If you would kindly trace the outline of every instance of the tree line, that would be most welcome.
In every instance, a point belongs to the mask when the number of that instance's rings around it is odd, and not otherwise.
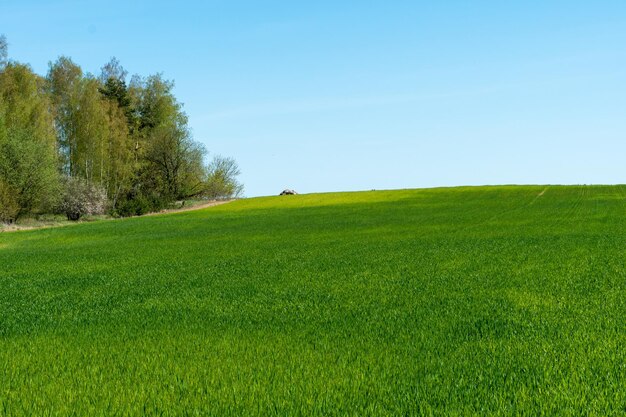
[[[98,76],[86,73],[68,57],[63,56],[50,63],[46,77],[34,73],[30,66],[8,59],[6,38],[0,35],[0,221],[9,222],[28,214],[57,211],[75,220],[82,215],[106,211],[119,216],[138,215],[167,207],[176,201],[191,198],[227,198],[240,195],[243,187],[236,179],[239,172],[236,162],[231,158],[215,156],[209,165],[205,163],[206,149],[193,139],[185,112],[173,93],[173,82],[167,80],[160,74],[128,77],[128,73],[114,57],[103,68]]]

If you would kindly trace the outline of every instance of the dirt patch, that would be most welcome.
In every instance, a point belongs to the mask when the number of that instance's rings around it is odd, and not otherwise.
[[[190,211],[198,210],[228,203],[234,200],[220,200],[218,201],[211,201],[194,205],[188,207],[184,207],[176,209],[163,210],[159,212],[149,213],[143,216],[153,216],[157,215],[174,213]]]

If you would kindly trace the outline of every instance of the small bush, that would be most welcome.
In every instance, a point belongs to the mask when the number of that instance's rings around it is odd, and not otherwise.
[[[8,223],[12,223],[16,220],[19,213],[20,209],[19,205],[16,199],[15,193],[13,191],[4,181],[0,180],[0,222]]]
[[[65,180],[63,196],[59,207],[59,211],[67,216],[68,220],[76,221],[85,215],[103,214],[105,212],[107,203],[106,193],[104,189],[98,185],[92,184],[83,179],[70,177]]]
[[[152,212],[156,212],[165,208],[169,205],[166,200],[157,194],[151,194],[147,195],[131,191],[126,196],[126,198],[118,202],[117,206],[113,215],[123,217],[138,216]]]
[[[115,214],[123,217],[127,217],[146,214],[151,211],[152,207],[147,199],[141,196],[137,196],[137,197],[119,202]]]

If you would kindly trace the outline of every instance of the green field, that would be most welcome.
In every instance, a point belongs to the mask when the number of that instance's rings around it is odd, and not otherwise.
[[[459,415],[625,415],[626,404],[626,186],[503,186],[324,194],[246,199],[199,211],[0,234],[0,415],[217,415]]]

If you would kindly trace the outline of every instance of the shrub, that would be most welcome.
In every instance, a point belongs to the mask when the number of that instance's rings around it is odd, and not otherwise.
[[[15,221],[19,213],[20,209],[19,205],[15,197],[15,193],[4,181],[0,180],[0,222],[11,223]]]
[[[59,208],[59,211],[67,216],[68,220],[76,221],[85,215],[103,214],[105,212],[107,203],[106,193],[104,189],[96,184],[92,184],[82,179],[78,178],[68,177],[65,181],[63,194]]]
[[[137,216],[161,210],[168,206],[167,200],[156,193],[144,194],[140,192],[131,191],[127,194],[125,199],[119,201],[113,215],[122,217]]]

